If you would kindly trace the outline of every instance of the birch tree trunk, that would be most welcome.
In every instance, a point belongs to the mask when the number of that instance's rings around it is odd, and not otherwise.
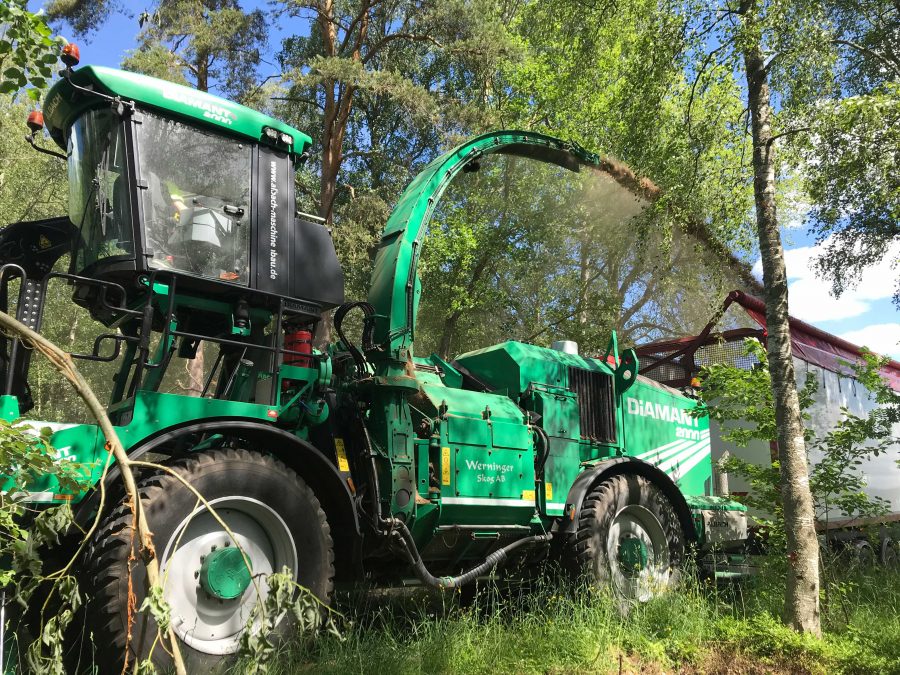
[[[746,40],[743,50],[753,145],[754,197],[764,285],[768,336],[767,348],[777,425],[781,488],[787,538],[788,572],[784,616],[785,622],[796,630],[820,635],[818,544],[815,528],[813,502],[810,490],[803,426],[793,364],[788,309],[788,282],[775,205],[775,163],[769,86],[763,51],[758,36]],[[758,9],[755,0],[742,0],[741,7],[743,24],[748,34],[757,35]]]

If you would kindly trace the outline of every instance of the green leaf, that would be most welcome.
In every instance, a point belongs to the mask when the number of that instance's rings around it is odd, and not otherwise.
[[[140,611],[148,610],[153,617],[157,624],[161,633],[164,634],[168,632],[171,622],[171,611],[170,607],[164,598],[162,586],[151,586],[148,594],[145,598],[140,608]]]

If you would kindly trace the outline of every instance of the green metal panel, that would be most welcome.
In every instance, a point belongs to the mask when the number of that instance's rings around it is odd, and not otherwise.
[[[569,489],[583,469],[582,464],[582,444],[575,440],[550,436],[550,453],[544,470],[544,492],[546,513],[555,516],[562,515]]]
[[[420,389],[436,409],[445,403],[449,411],[453,414],[482,419],[486,410],[489,410],[491,420],[504,420],[523,423],[524,414],[515,403],[505,396],[452,388],[433,384],[422,384]]]
[[[279,409],[264,405],[145,391],[140,391],[133,400],[132,419],[127,425],[114,427],[124,447],[128,450],[158,432],[183,424],[195,421],[221,419],[242,419],[271,422],[279,413]],[[49,425],[57,430],[51,438],[51,443],[60,455],[61,461],[74,461],[91,465],[91,484],[96,483],[100,479],[108,454],[104,448],[105,440],[96,425]],[[67,496],[62,494],[56,481],[52,476],[47,476],[30,488],[30,501],[43,502],[70,500],[79,501],[84,495]],[[48,424],[40,422],[30,422],[36,429]],[[126,406],[118,406],[116,411],[121,412]]]
[[[500,391],[513,398],[518,398],[533,384],[564,388],[568,386],[568,368],[572,367],[612,374],[614,369],[598,360],[543,347],[514,341],[508,341],[500,344],[466,353],[457,357],[457,361],[496,391]]]
[[[283,149],[284,146],[272,142],[263,136],[262,127],[271,127],[290,136],[294,140],[290,150],[297,158],[311,143],[310,137],[278,120],[238,104],[198,90],[136,73],[97,66],[86,66],[73,71],[72,80],[76,85],[135,102],[141,106],[155,109],[196,124]],[[66,79],[60,79],[48,92],[44,105],[44,119],[50,134],[61,147],[65,148],[67,129],[81,112],[89,108],[109,105],[100,99],[76,92]]]
[[[16,420],[20,415],[19,403],[17,397],[12,395],[2,395],[0,398],[0,418],[11,422]]]
[[[508,423],[500,419],[491,418],[490,422],[491,438],[490,440],[493,447],[505,449],[524,450],[530,451],[533,446],[533,434],[530,428],[524,424],[520,423]]]
[[[447,440],[450,445],[475,445],[487,448],[490,444],[491,435],[487,420],[455,415],[448,413],[443,422],[447,428]]]
[[[527,408],[541,415],[540,424],[550,437],[576,439],[580,438],[580,423],[577,397],[573,392],[560,388],[549,390],[542,390],[536,389],[530,394],[534,405]]]
[[[623,397],[622,408],[624,420],[625,446],[626,454],[654,464],[674,479],[685,495],[701,495],[712,494],[712,474],[708,417],[693,417],[688,413],[698,405],[695,401],[682,395],[675,390],[640,376],[636,383]]]
[[[747,506],[726,497],[717,496],[687,495],[686,500],[688,506],[692,511],[697,510],[728,511],[736,511],[747,512]]]
[[[420,453],[427,451],[440,483],[440,518],[435,524],[488,524],[525,525],[531,521],[536,508],[533,448],[533,434],[523,412],[506,396],[450,388],[437,384],[420,384],[421,397],[416,399],[416,405],[426,408],[425,413],[438,417],[439,429],[434,448],[417,441],[419,475],[418,486],[422,495],[426,489],[421,473],[427,464]],[[432,509],[431,505],[416,509],[417,519]]]

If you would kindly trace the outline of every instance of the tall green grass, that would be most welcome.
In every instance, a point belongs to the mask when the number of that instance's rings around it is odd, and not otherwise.
[[[900,573],[873,569],[832,580],[823,614],[823,639],[802,636],[783,626],[777,617],[783,600],[782,576],[770,566],[757,578],[726,586],[690,579],[665,597],[623,609],[609,593],[552,579],[535,583],[528,589],[482,587],[470,606],[462,606],[458,596],[417,593],[359,595],[338,605],[347,615],[340,639],[330,635],[301,639],[283,648],[270,666],[271,673],[366,673],[391,674],[444,673],[541,673],[674,672],[900,673]]]

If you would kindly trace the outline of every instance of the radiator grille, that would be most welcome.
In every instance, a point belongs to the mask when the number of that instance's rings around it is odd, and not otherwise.
[[[616,443],[616,434],[614,393],[612,376],[606,373],[570,367],[568,371],[569,388],[577,394],[581,433],[582,438],[607,443]]]

